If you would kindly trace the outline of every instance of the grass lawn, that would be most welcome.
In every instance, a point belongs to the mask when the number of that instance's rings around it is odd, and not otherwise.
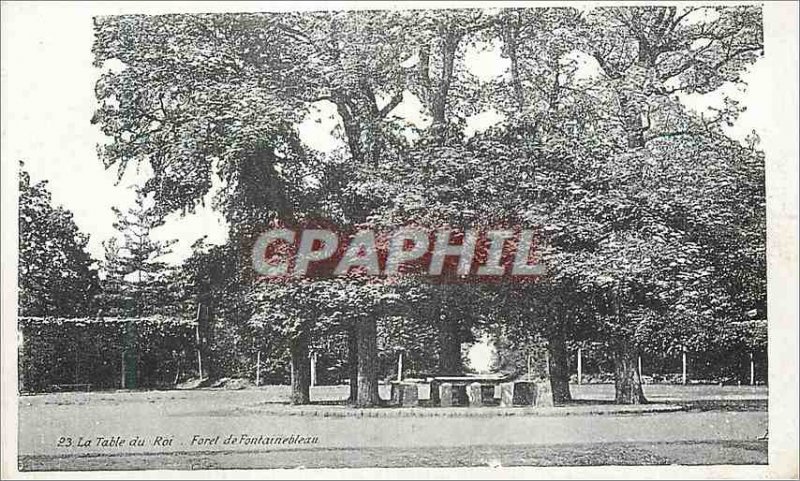
[[[573,414],[494,416],[459,415],[498,408],[453,408],[450,416],[329,417],[288,415],[297,408],[285,405],[289,392],[288,386],[266,386],[238,391],[215,390],[70,393],[24,396],[19,399],[20,416],[19,463],[23,470],[84,470],[333,467],[542,466],[560,465],[717,464],[762,464],[767,462],[767,442],[758,440],[767,428],[767,388],[703,386],[645,386],[645,393],[652,402],[679,404],[690,409],[684,411],[643,414],[608,412],[602,415],[591,414],[593,408],[609,406],[613,385],[572,386],[576,407],[563,408]],[[314,446],[193,446],[190,441],[195,434],[209,437],[245,434],[300,434],[320,437]],[[171,436],[176,440],[170,448],[155,447],[108,449],[97,446],[65,449],[56,445],[59,437],[117,436],[129,438],[136,436],[152,440],[155,436]],[[347,386],[313,387],[312,400],[326,404],[315,409],[354,409],[329,405],[347,397]]]

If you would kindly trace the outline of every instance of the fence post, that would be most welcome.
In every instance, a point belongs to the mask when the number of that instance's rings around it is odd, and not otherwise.
[[[750,384],[751,386],[755,384],[754,381],[754,356],[752,352],[749,353],[750,359]]]
[[[687,355],[685,346],[682,346],[682,384],[685,385],[687,384]]]
[[[317,371],[316,367],[317,359],[317,353],[312,351],[311,357],[310,368],[311,372],[310,381],[310,386],[316,386],[317,382]]]
[[[642,373],[642,364],[641,355],[638,355],[638,359],[637,360],[638,364],[638,368],[639,376],[641,379]]]
[[[399,350],[398,353],[397,377],[398,382],[402,381],[403,365],[404,358],[403,360],[404,353],[403,350]]]
[[[578,348],[577,355],[577,381],[578,385],[582,385],[582,348]]]
[[[528,381],[532,380],[532,365],[531,354],[530,349],[527,353],[526,365],[527,367],[527,379]]]
[[[120,382],[120,386],[121,390],[126,388],[126,384],[125,380],[126,376],[126,360],[125,351],[124,346],[121,352],[121,363],[120,376],[121,374]]]
[[[550,362],[549,349],[545,351],[546,356],[546,364],[547,376],[549,379],[550,375]]]
[[[201,347],[201,343],[200,328],[199,328],[201,312],[202,304],[198,304],[196,319],[195,330],[196,344],[197,353],[198,375],[199,379],[203,379],[202,360]]]
[[[257,353],[256,374],[256,386],[260,386],[260,378],[261,358],[261,354],[260,349]]]

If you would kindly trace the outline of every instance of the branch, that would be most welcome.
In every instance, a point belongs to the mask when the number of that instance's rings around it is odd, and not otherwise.
[[[276,23],[274,26],[288,34],[291,38],[311,45],[313,42],[306,36],[301,32],[291,27],[284,25],[280,23]]]
[[[372,116],[377,117],[380,113],[377,104],[377,99],[373,89],[369,81],[362,77],[359,82],[362,88],[366,94],[368,103],[369,103],[370,113]]]
[[[388,104],[381,109],[378,113],[379,118],[383,118],[387,115],[396,107],[401,103],[403,99],[403,95],[404,91],[400,91],[393,96]]]
[[[327,100],[332,102],[335,103],[334,99],[329,95],[323,95],[309,100],[310,103],[314,103],[320,101]]]
[[[425,45],[420,47],[419,54],[419,76],[420,76],[422,85],[426,88],[430,88],[431,83],[429,74],[430,50],[429,46]]]
[[[686,130],[684,131],[678,131],[665,133],[651,136],[645,139],[645,142],[649,142],[661,138],[669,138],[683,136],[687,136],[700,135],[703,133],[698,131],[690,130]]]
[[[679,15],[673,20],[669,30],[670,33],[674,31],[674,30],[681,21],[690,14],[701,9],[703,7],[688,7],[686,11]]]
[[[159,103],[161,111],[165,119],[167,116],[167,112],[163,101],[164,95],[162,91],[160,94],[159,92]]]
[[[606,60],[604,56],[597,54],[592,56],[595,58],[604,74],[609,78],[613,80],[621,78],[621,74],[613,69],[610,65]]]
[[[683,73],[692,67],[696,66],[697,58],[699,55],[706,51],[714,44],[713,38],[708,44],[697,50],[692,52],[690,59],[685,62],[679,67],[669,72],[663,74],[659,77],[661,81],[666,81],[671,78]]]

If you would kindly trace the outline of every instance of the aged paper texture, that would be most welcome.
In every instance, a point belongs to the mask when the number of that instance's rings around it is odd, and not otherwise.
[[[798,6],[789,2],[419,2],[289,3],[231,2],[2,2],[2,476],[10,479],[152,477],[409,478],[798,478]]]

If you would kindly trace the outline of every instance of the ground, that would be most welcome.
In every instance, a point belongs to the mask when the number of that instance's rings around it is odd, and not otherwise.
[[[653,404],[643,412],[630,412],[611,404],[614,386],[606,385],[571,386],[576,404],[547,410],[484,408],[438,408],[357,410],[329,403],[347,396],[347,386],[312,387],[312,400],[329,404],[298,408],[282,404],[288,397],[288,386],[269,386],[238,391],[213,390],[70,393],[20,397],[19,465],[22,470],[80,470],[326,467],[477,466],[639,464],[763,464],[767,462],[767,441],[758,439],[767,431],[767,390],[763,387],[645,385],[645,393]],[[291,444],[273,444],[286,438]],[[262,445],[253,443],[261,435]]]

